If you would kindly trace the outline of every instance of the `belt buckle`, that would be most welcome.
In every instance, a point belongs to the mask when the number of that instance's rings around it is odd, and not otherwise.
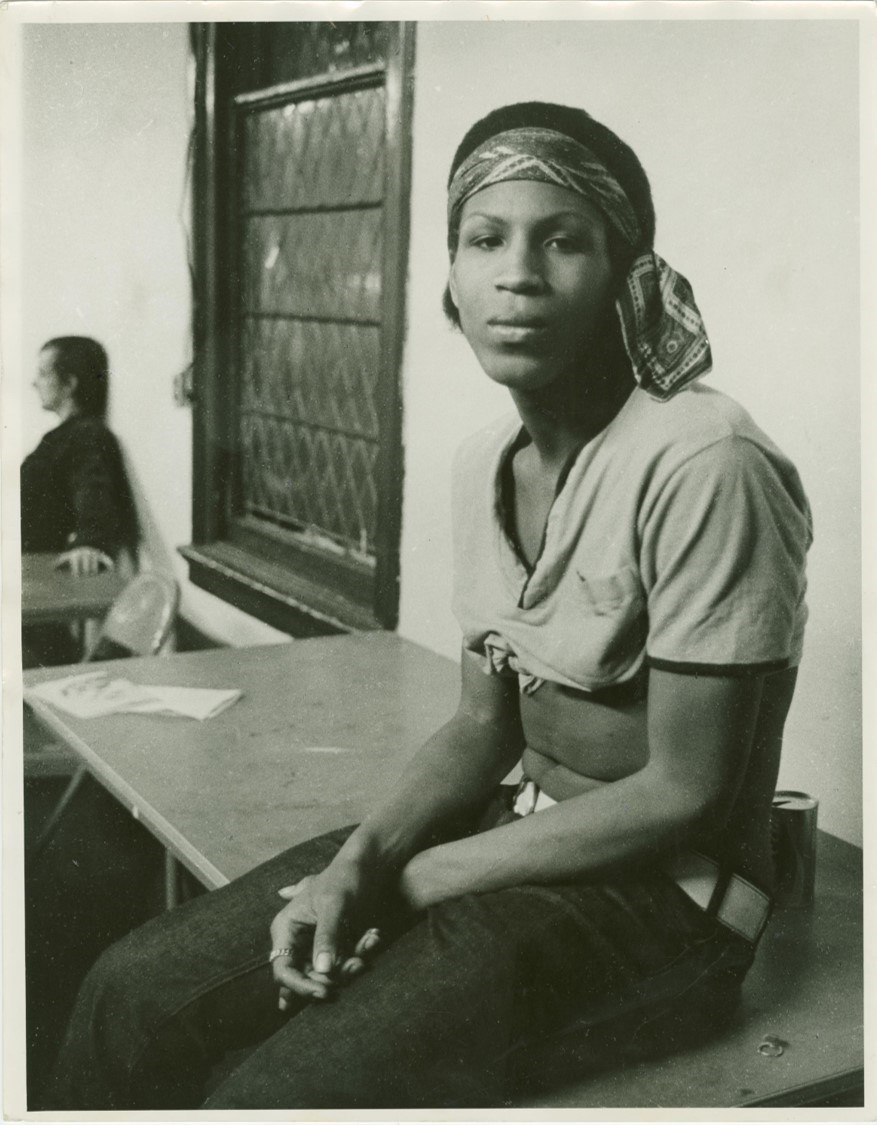
[[[724,875],[716,861],[692,850],[676,857],[665,868],[680,888],[697,906],[724,926],[755,945],[769,919],[771,904],[770,897],[743,877],[733,873]]]
[[[718,921],[742,937],[754,944],[758,941],[769,919],[771,907],[770,897],[743,877],[736,875],[731,875],[714,915]]]

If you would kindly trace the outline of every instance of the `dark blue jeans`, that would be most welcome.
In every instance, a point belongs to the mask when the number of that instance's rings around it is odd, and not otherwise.
[[[513,1096],[513,1078],[558,1041],[569,1057],[570,1036],[606,1027],[641,1029],[694,1008],[716,1010],[734,1001],[755,949],[706,915],[659,869],[640,869],[635,876],[549,886],[527,885],[449,900],[399,924],[367,972],[354,979],[335,1000],[281,1012],[267,959],[270,921],[283,903],[276,890],[326,866],[351,830],[346,828],[293,848],[237,880],[146,924],[112,947],[98,960],[81,989],[60,1057],[49,1108],[91,1110],[220,1108],[265,1109],[468,1107],[502,1106]]]

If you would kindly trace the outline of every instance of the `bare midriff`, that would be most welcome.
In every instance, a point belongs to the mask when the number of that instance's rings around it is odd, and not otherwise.
[[[588,693],[573,691],[546,681],[534,693],[521,696],[521,715],[527,746],[522,759],[523,772],[554,800],[564,800],[627,777],[643,768],[649,760],[646,691]],[[762,887],[769,888],[773,879],[770,846],[770,809],[778,771],[783,725],[794,685],[795,670],[773,674],[766,678],[752,750],[731,811],[723,826],[691,842],[691,846],[700,848]]]

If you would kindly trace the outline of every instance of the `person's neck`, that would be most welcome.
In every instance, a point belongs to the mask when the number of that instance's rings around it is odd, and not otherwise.
[[[558,381],[536,392],[511,391],[512,396],[537,458],[546,470],[559,470],[575,450],[580,448],[604,430],[620,411],[635,386],[632,375],[616,369],[607,374],[583,376]]]
[[[78,408],[74,402],[70,401],[60,405],[57,409],[56,413],[59,419],[59,424],[62,424],[70,418],[79,414],[80,412]]]

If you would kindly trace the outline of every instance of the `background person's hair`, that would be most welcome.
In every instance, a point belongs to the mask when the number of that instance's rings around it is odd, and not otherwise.
[[[81,336],[63,336],[50,339],[42,347],[41,351],[52,350],[54,367],[57,374],[66,381],[74,379],[73,400],[78,410],[85,415],[103,416],[106,410],[109,378],[108,356],[102,345],[92,338]]]
[[[608,250],[616,284],[620,287],[634,258],[643,251],[652,247],[655,233],[655,214],[648,178],[638,158],[631,148],[609,128],[597,121],[583,109],[546,102],[526,102],[512,104],[495,109],[473,124],[462,139],[453,158],[448,178],[449,187],[458,168],[471,153],[492,136],[515,128],[534,127],[550,129],[568,136],[590,150],[605,166],[622,187],[630,202],[639,223],[642,238],[636,247],[627,246],[612,224],[607,222]],[[446,284],[443,296],[443,309],[450,322],[460,328],[459,314]],[[457,248],[458,223],[452,223],[448,230],[448,245],[452,258]]]

